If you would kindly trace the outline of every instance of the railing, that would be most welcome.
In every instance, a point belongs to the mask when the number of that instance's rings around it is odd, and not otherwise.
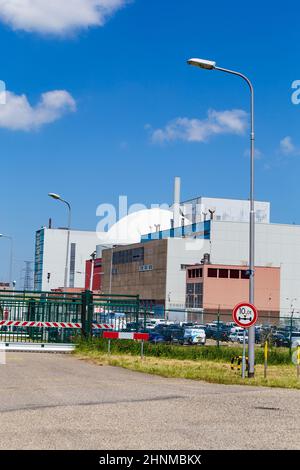
[[[75,337],[82,334],[86,336],[93,335],[101,335],[103,325],[108,329],[121,330],[126,329],[129,324],[135,325],[137,331],[145,328],[147,312],[140,308],[139,296],[93,294],[90,290],[79,293],[11,291],[2,291],[0,295],[0,342],[24,341],[29,342],[73,342]]]

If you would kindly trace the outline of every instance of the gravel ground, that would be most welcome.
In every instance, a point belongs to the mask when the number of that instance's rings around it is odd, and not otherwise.
[[[7,365],[0,366],[0,449],[175,449],[300,449],[300,392],[296,390],[261,388],[242,386],[229,386],[177,379],[168,379],[105,366],[98,366],[79,360],[71,355],[36,353],[7,353]]]

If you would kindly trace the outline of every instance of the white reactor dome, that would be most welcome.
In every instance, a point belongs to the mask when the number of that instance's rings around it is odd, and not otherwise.
[[[173,211],[159,208],[153,208],[151,209],[145,209],[130,214],[124,217],[117,222],[106,232],[101,232],[97,234],[100,242],[106,245],[115,245],[139,243],[141,240],[141,236],[157,230],[166,230],[171,228],[171,221],[173,218]]]

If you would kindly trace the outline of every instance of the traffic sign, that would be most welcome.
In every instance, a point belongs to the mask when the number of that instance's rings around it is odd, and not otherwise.
[[[249,328],[255,324],[257,322],[258,314],[256,307],[250,303],[242,302],[235,306],[233,310],[233,319],[235,323],[239,326],[243,328]]]

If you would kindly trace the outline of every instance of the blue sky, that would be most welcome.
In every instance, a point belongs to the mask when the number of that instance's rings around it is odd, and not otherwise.
[[[256,144],[259,152],[256,161],[256,199],[271,201],[273,222],[300,223],[299,199],[300,143],[299,131],[300,107],[291,103],[291,83],[300,78],[299,53],[299,4],[295,1],[269,5],[253,0],[249,9],[240,2],[217,0],[211,4],[197,0],[134,0],[119,8],[124,0],[105,0],[114,7],[103,16],[78,15],[86,21],[81,26],[74,9],[76,28],[69,24],[70,18],[64,11],[57,24],[48,17],[33,21],[21,11],[15,17],[0,0],[1,78],[11,93],[9,105],[0,105],[1,185],[0,232],[14,236],[16,248],[14,268],[14,277],[19,280],[23,259],[33,259],[35,231],[52,217],[55,226],[65,225],[66,215],[64,206],[48,199],[48,191],[58,192],[71,202],[73,209],[73,227],[94,230],[97,224],[96,209],[100,203],[116,203],[120,194],[128,195],[129,203],[137,202],[146,204],[171,202],[174,175],[182,176],[182,197],[186,199],[198,195],[241,198],[248,198],[248,129],[223,128],[199,141],[209,110],[220,112],[236,110],[248,111],[248,90],[240,79],[217,72],[202,71],[186,65],[186,59],[193,56],[215,59],[219,65],[244,72],[253,80],[256,92]],[[8,243],[0,239],[0,278],[6,279],[8,270]],[[188,127],[196,119],[196,140],[179,126],[174,130],[174,121],[178,118],[185,118]],[[76,8],[91,4],[90,0],[72,0]],[[170,123],[174,132],[170,139],[165,128]],[[159,129],[162,139],[153,139],[153,132]],[[58,96],[51,94],[54,90],[64,91]],[[63,2],[52,1],[53,9]],[[39,105],[43,93],[50,93]],[[16,99],[24,94],[27,98]]]

